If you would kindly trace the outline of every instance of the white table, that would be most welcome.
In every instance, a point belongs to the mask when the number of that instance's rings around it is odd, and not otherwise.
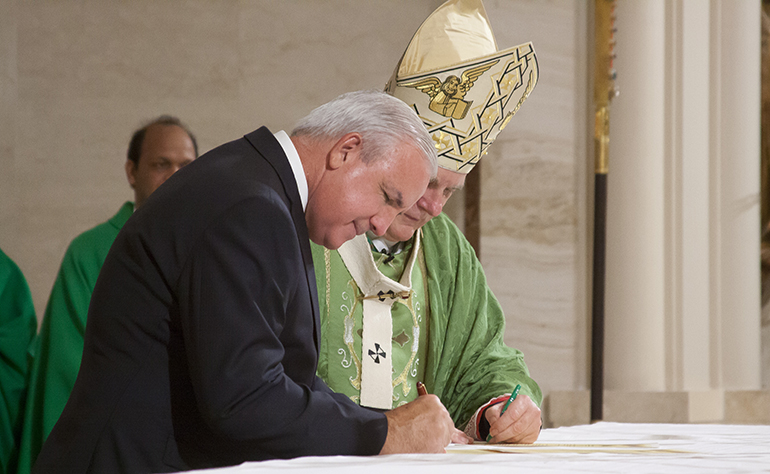
[[[407,473],[411,474],[498,473],[526,472],[549,473],[575,472],[582,473],[709,473],[742,472],[747,473],[770,472],[770,425],[655,424],[603,423],[543,430],[534,448],[520,447],[518,451],[505,453],[469,452],[465,448],[451,449],[445,454],[426,454],[362,457],[346,456],[314,457],[246,463],[235,467],[194,471],[201,474],[249,474],[302,472],[348,474]]]

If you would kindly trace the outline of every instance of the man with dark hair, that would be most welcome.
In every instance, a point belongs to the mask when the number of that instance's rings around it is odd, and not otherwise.
[[[175,172],[190,162],[198,156],[197,142],[193,134],[175,117],[164,115],[154,120],[134,133],[130,142],[125,166],[128,180],[135,193],[135,208],[141,206],[151,193]]]
[[[180,121],[177,117],[168,115],[162,115],[135,131],[130,140],[127,155],[128,160],[133,162],[134,164],[138,164],[141,155],[143,142],[149,128],[154,125],[176,126],[184,130],[192,142],[194,148],[194,152],[197,157],[198,151],[197,140],[187,126]]]
[[[137,208],[141,207],[152,193],[174,173],[194,160],[198,154],[195,136],[175,117],[164,115],[153,120],[134,132],[130,142],[125,168],[128,182],[134,190],[135,202],[126,202],[111,219],[81,234],[72,241],[65,254],[48,302],[35,349],[35,358],[31,374],[20,452],[19,473],[28,473],[44,442],[60,415],[72,390],[80,366],[88,308],[96,280],[107,254],[119,231]]]

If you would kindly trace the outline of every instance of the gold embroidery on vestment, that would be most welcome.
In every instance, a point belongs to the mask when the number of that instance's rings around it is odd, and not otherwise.
[[[408,396],[411,390],[411,386],[406,381],[412,365],[415,359],[417,350],[419,343],[413,343],[412,345],[410,359],[405,365],[403,370],[397,377],[393,379],[393,386],[394,391],[398,385],[402,384],[402,391],[404,396]],[[417,339],[419,341],[419,325],[416,312],[414,308],[413,300],[415,292],[411,289],[409,297],[406,301],[402,300],[397,300],[394,304],[402,304],[406,306],[412,315],[413,325],[413,334],[416,329]],[[395,395],[394,396],[394,400],[396,400]]]
[[[362,371],[361,356],[355,348],[354,344],[356,331],[354,314],[358,306],[363,300],[377,298],[382,299],[391,298],[395,300],[393,304],[404,304],[412,318],[412,340],[410,357],[400,373],[394,375],[392,382],[393,391],[392,396],[394,407],[400,406],[408,402],[408,398],[401,399],[402,393],[405,398],[411,393],[412,388],[408,381],[408,377],[416,378],[420,361],[417,355],[420,345],[420,325],[425,318],[425,336],[427,336],[427,325],[429,302],[427,298],[428,292],[428,281],[423,252],[419,248],[417,259],[422,279],[422,285],[427,304],[423,313],[423,306],[420,302],[414,289],[406,291],[389,294],[365,296],[353,278],[348,281],[346,290],[341,295],[344,303],[337,309],[343,317],[343,339],[345,347],[339,347],[336,353],[342,356],[341,364],[343,368],[348,369],[355,364],[355,376],[349,376],[349,382],[355,390],[360,392]],[[327,290],[325,296],[325,302],[327,309],[327,315],[332,316],[330,309],[331,299],[331,274],[330,251],[326,248],[324,252]],[[348,398],[357,403],[360,403],[360,395],[353,395]],[[377,264],[384,264],[384,255],[377,258]],[[400,336],[408,338],[401,330]],[[357,332],[361,338],[361,328]],[[400,384],[402,389],[396,390]]]
[[[351,353],[352,359],[356,367],[356,377],[348,377],[353,388],[360,391],[361,385],[361,381],[362,367],[360,358],[354,347],[353,331],[355,327],[355,320],[353,316],[356,308],[361,300],[358,298],[352,298],[352,304],[344,319],[344,327],[345,329],[344,340]],[[351,278],[347,285],[351,288],[352,294],[358,295],[360,291],[355,281]],[[345,292],[343,292],[343,298],[347,298]]]

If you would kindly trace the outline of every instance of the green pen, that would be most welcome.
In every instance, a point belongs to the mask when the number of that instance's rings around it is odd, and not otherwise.
[[[505,412],[509,406],[516,398],[521,388],[521,384],[517,384],[509,398],[503,407],[500,414],[501,418],[502,416]],[[486,440],[488,443],[491,438],[492,438],[491,434],[487,436]]]

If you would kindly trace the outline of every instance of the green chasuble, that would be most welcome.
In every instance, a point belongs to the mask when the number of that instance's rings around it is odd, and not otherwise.
[[[318,373],[334,391],[348,395],[354,402],[359,403],[362,377],[363,294],[347,270],[339,252],[329,250],[312,243],[321,310],[321,338]],[[423,380],[426,348],[426,289],[423,269],[417,262],[412,269],[411,287],[413,291],[407,298],[396,298],[391,308],[392,322],[391,348],[385,347],[386,356],[392,358],[392,407],[397,407],[414,399],[417,395],[416,382]],[[410,257],[412,246],[410,241],[402,252],[389,259],[387,255],[374,251],[373,254],[377,269],[385,276],[395,281],[400,279]]]
[[[427,331],[420,330],[420,334],[426,335],[425,356],[417,365],[415,380],[421,378],[429,392],[438,395],[459,428],[463,429],[477,409],[493,398],[511,392],[517,384],[522,384],[521,393],[527,395],[540,406],[543,394],[536,382],[530,377],[521,352],[503,344],[505,320],[501,306],[487,285],[483,269],[472,247],[447,215],[441,214],[422,227],[421,266],[414,266],[428,278],[419,285],[413,285],[413,289],[427,288],[429,305],[422,307],[422,316],[427,319]],[[344,340],[345,333],[339,330],[340,321],[355,303],[353,291],[339,291],[346,286],[354,290],[355,285],[336,251],[327,251],[318,245],[312,245],[321,314],[321,349],[318,373],[333,390],[355,396],[350,390],[352,372],[337,371],[339,366],[349,365],[362,357],[360,345],[354,347],[353,355]],[[391,350],[410,351],[410,344],[399,345],[394,342]],[[394,340],[406,325],[393,323]],[[399,401],[409,401],[417,396],[415,389]],[[399,366],[394,365],[394,379],[399,373]],[[404,254],[410,253],[412,246],[408,244]],[[329,253],[328,265],[323,255]],[[354,340],[361,341],[354,331]],[[375,261],[379,261],[379,254],[375,253]]]
[[[29,472],[47,437],[61,414],[68,399],[78,373],[82,354],[87,314],[91,296],[99,273],[108,252],[119,231],[133,213],[133,203],[127,201],[111,219],[81,234],[72,241],[66,252],[50,295],[35,347],[35,357],[31,374],[22,438],[18,473],[25,474]]]
[[[20,268],[0,249],[0,472],[15,472],[18,454],[18,443],[21,432],[30,361],[29,350],[37,329],[37,321],[29,288]]]

